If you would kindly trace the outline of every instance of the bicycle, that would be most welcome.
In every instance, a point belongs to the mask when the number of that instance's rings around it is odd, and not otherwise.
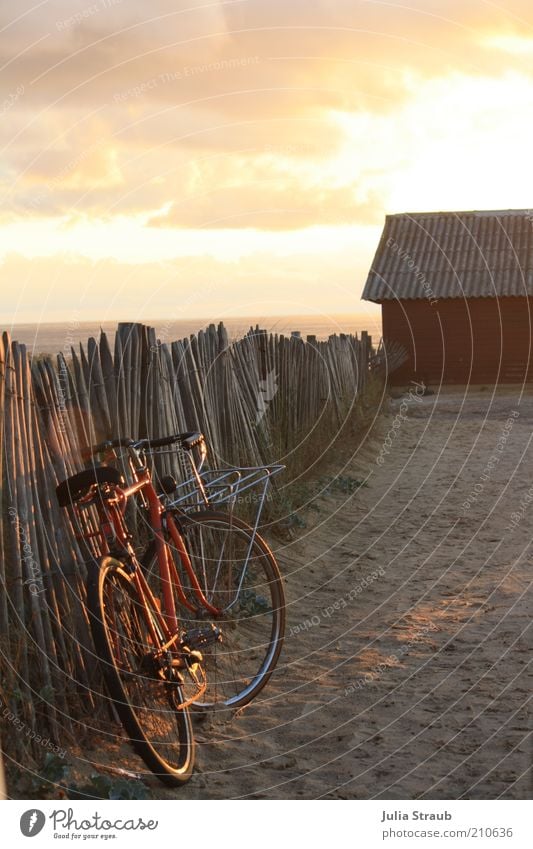
[[[268,682],[281,652],[285,620],[283,585],[274,555],[258,532],[259,510],[253,527],[234,516],[232,508],[239,491],[263,482],[262,508],[269,478],[283,467],[202,471],[207,451],[202,433],[194,432],[150,440],[113,439],[90,448],[90,457],[126,449],[130,484],[115,466],[95,465],[61,482],[55,490],[61,507],[72,507],[92,550],[87,579],[87,607],[96,653],[100,659],[109,695],[133,745],[150,770],[167,784],[178,785],[190,779],[194,763],[194,739],[189,709],[237,708],[251,701]],[[162,478],[158,493],[145,455],[176,445],[188,459],[193,477],[179,485],[170,474]],[[126,517],[127,505],[138,495],[152,539],[143,555],[137,556]],[[228,506],[226,511],[213,510],[213,504]],[[199,465],[193,458],[195,450],[201,455]],[[94,506],[96,515],[85,512]]]

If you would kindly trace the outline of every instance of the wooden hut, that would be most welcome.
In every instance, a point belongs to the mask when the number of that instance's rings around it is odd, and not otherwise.
[[[385,348],[395,342],[407,351],[407,358],[401,367],[391,375],[391,382],[397,385],[417,380],[430,384],[469,384],[522,383],[533,375],[532,352],[533,331],[532,312],[533,286],[533,210],[499,211],[408,213],[387,216],[379,245],[361,297],[381,304]]]

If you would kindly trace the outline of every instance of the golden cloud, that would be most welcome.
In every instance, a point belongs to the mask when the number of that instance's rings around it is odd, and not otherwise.
[[[394,132],[399,112],[428,81],[460,73],[466,76],[501,77],[504,70],[514,69],[530,80],[529,52],[504,45],[524,46],[523,21],[530,11],[524,0],[509,0],[505,8],[448,0],[444,15],[441,3],[422,1],[417,9],[401,3],[357,0],[272,0],[211,3],[197,9],[184,1],[156,0],[148,5],[140,0],[54,0],[21,17],[15,0],[5,0],[0,10],[0,27],[5,27],[1,50],[5,95],[0,126],[5,165],[2,188],[4,214],[111,216],[144,213],[153,226],[290,229],[317,224],[375,222],[383,207],[383,181],[377,170],[389,167],[371,162],[339,181],[331,166],[349,137],[333,115],[358,116],[385,134]],[[191,174],[206,171],[199,161],[212,155],[216,164],[205,181],[193,186]],[[369,151],[367,138],[353,138],[354,150]],[[313,178],[301,166],[312,162]],[[383,115],[391,120],[388,125],[376,123]]]

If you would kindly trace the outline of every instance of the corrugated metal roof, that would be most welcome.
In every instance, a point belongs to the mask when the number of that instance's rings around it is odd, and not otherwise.
[[[468,297],[492,297],[533,295],[533,210],[503,210],[495,211],[408,213],[387,216],[384,229],[362,296],[365,300],[380,301],[386,299],[430,299]]]

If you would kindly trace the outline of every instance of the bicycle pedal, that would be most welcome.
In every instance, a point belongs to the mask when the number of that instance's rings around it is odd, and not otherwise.
[[[193,650],[202,648],[202,647],[213,643],[222,641],[222,635],[220,629],[211,624],[212,625],[201,628],[192,629],[184,634],[182,640],[182,644]]]

